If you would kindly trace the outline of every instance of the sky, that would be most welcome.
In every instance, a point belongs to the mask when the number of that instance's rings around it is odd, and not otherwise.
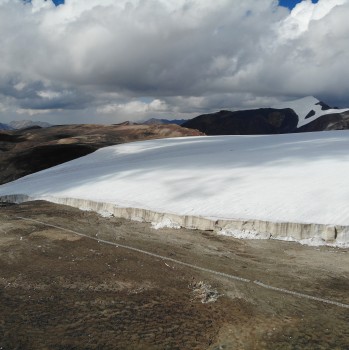
[[[269,107],[284,101],[312,95],[333,106],[344,107],[349,106],[349,71],[346,66],[349,61],[349,0],[288,1],[266,0],[147,0],[68,0],[57,6],[50,0],[0,0],[0,122],[27,119],[47,121],[53,123],[118,123],[126,120],[141,121],[149,118],[186,119],[205,113],[226,109]]]
[[[287,7],[290,9],[293,9],[296,5],[302,1],[303,0],[279,0],[279,4],[282,6]],[[63,3],[63,0],[57,0],[55,2]],[[313,3],[317,3],[319,1],[317,0],[312,0]]]

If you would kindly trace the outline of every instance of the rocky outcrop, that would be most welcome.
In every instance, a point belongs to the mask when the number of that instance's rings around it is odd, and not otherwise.
[[[236,111],[221,111],[217,113],[201,115],[184,123],[183,126],[189,128],[196,129],[208,135],[245,135],[268,134],[276,134],[294,132],[297,126],[298,121],[298,117],[292,109],[283,109],[261,108],[263,109]]]

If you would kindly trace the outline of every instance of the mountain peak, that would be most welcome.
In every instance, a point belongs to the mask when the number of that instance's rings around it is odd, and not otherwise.
[[[10,126],[15,129],[24,129],[29,127],[38,126],[44,128],[52,126],[52,125],[46,122],[38,121],[24,120],[20,120],[22,121],[13,121],[9,123]]]
[[[282,109],[289,108],[293,110],[298,115],[299,121],[297,127],[297,129],[313,121],[321,116],[326,114],[339,113],[347,111],[348,109],[339,110],[332,108],[325,103],[319,100],[313,96],[308,96],[295,100],[281,103],[277,105],[273,106],[273,108],[278,109]]]
[[[221,135],[225,134],[237,135],[260,134],[271,134],[301,132],[349,129],[349,109],[342,109],[332,108],[325,103],[312,96],[308,96],[295,100],[281,103],[275,106],[268,108],[258,108],[249,110],[231,111],[223,111],[199,116],[190,120],[182,125],[185,127],[196,129],[209,135]]]
[[[276,109],[289,108],[293,108],[290,106],[306,106],[308,107],[312,105],[315,105],[320,102],[318,99],[313,96],[308,96],[289,101],[281,102],[271,107]]]

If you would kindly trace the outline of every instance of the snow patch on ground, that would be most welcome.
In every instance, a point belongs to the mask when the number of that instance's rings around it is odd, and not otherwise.
[[[131,221],[142,222],[144,222],[144,219],[142,217],[136,216],[132,216],[131,219]]]
[[[320,237],[314,237],[306,239],[298,240],[294,238],[290,237],[271,237],[272,239],[291,242],[296,242],[302,245],[312,246],[316,247],[323,246],[341,248],[349,248],[349,240],[345,241],[339,240],[337,239],[335,243],[327,242]]]
[[[335,243],[333,243],[326,241],[320,237],[314,237],[306,239],[298,240],[290,236],[287,237],[283,236],[273,236],[269,233],[264,232],[260,232],[253,230],[241,230],[225,229],[220,230],[216,233],[219,235],[231,237],[239,239],[247,239],[254,240],[269,239],[285,241],[290,242],[296,242],[302,245],[313,246],[326,246],[342,248],[349,248],[349,232],[337,238]]]
[[[114,216],[111,212],[104,210],[100,210],[102,211],[98,211],[98,214],[104,218],[110,218]]]
[[[92,212],[93,210],[90,208],[85,206],[81,206],[80,205],[79,210],[88,212]],[[44,200],[50,201],[50,199],[48,198],[42,197],[39,199]]]
[[[272,237],[272,239],[277,240],[289,242],[296,242],[302,245],[313,246],[322,246],[329,245],[329,243],[327,243],[320,237],[314,237],[306,239],[298,240],[292,237],[285,237],[279,236],[281,237]]]
[[[166,218],[159,222],[152,222],[151,226],[152,228],[157,230],[158,229],[169,228],[176,229],[180,229],[181,227],[181,226],[171,220],[167,218]]]
[[[272,236],[268,233],[265,233],[252,230],[237,230],[227,229],[223,229],[219,231],[218,230],[217,234],[220,235],[232,237],[240,239],[268,239]]]

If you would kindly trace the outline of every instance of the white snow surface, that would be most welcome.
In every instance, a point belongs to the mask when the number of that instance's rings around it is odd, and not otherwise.
[[[312,223],[342,225],[349,225],[349,131],[331,131],[326,132],[291,134],[284,135],[195,137],[164,139],[130,143],[103,148],[91,154],[0,186],[0,195],[24,194],[37,199],[47,199],[54,197],[76,198],[111,203],[121,207],[131,207],[181,215],[190,215],[210,218],[258,220],[280,222]]]
[[[318,106],[319,100],[312,96],[308,96],[303,98],[292,101],[290,101],[273,106],[273,108],[278,109],[290,108],[294,110],[294,112],[298,115],[299,119],[297,126],[298,128],[311,122],[324,115],[337,113],[341,113],[349,111],[349,109],[334,109],[322,110],[321,104]],[[312,110],[316,113],[312,117],[305,118]]]

